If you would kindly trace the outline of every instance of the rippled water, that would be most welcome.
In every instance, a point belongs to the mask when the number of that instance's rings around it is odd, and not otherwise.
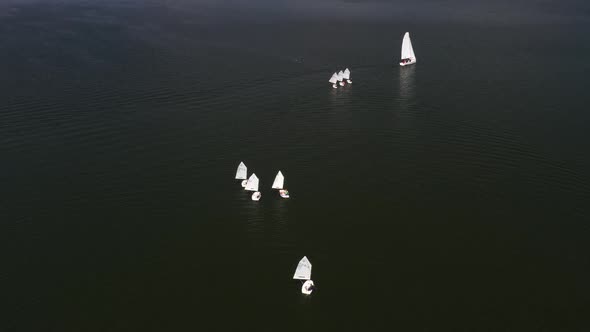
[[[564,22],[516,24],[473,22],[320,19],[315,17],[259,20],[247,18],[221,20],[224,10],[211,5],[123,2],[103,4],[11,1],[0,16],[0,79],[1,211],[3,331],[339,330],[476,331],[585,331],[590,298],[588,257],[590,174],[587,79],[589,53],[587,19]],[[241,160],[261,179],[262,201],[253,203],[232,176]],[[311,259],[317,290],[310,298],[299,294],[299,283],[291,279],[296,263],[305,254]],[[411,31],[418,64],[403,69],[396,65],[403,31]],[[333,91],[327,82],[332,71],[349,66],[354,84]],[[282,200],[269,188],[278,169],[284,173],[292,199]]]

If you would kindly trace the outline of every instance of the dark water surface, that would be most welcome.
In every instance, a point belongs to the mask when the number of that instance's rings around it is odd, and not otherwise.
[[[590,331],[590,217],[589,12],[582,3],[567,10],[537,0],[528,19],[501,6],[435,18],[438,7],[431,3],[405,8],[410,18],[380,2],[366,4],[326,0],[307,12],[294,2],[280,1],[274,7],[263,1],[248,10],[241,2],[142,2],[10,1],[0,6],[0,143],[2,154],[0,165],[1,331]],[[240,160],[261,178],[262,201],[254,203],[233,178]],[[291,275],[303,254],[311,259],[317,292],[304,298]],[[418,60],[416,66],[400,68],[397,63],[403,32],[410,30]],[[333,91],[327,81],[333,71],[350,67],[354,84]],[[284,172],[292,199],[282,200],[269,187],[278,169]]]

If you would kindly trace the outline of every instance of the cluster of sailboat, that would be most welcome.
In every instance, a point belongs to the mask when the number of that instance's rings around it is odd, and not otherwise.
[[[301,292],[307,295],[311,294],[315,287],[314,283],[311,279],[311,270],[312,266],[306,255],[299,261],[292,279],[303,280],[304,281],[301,287]],[[259,179],[253,172],[248,178],[247,173],[247,166],[241,161],[236,172],[235,179],[242,180],[241,183],[242,187],[246,190],[254,192],[251,198],[254,202],[260,200],[261,194],[259,191]],[[278,189],[279,193],[282,198],[289,198],[289,192],[284,188],[284,177],[281,171],[278,172],[272,185],[272,189]]]
[[[409,32],[406,32],[403,37],[401,51],[401,59],[399,65],[403,67],[409,65],[416,63],[416,57],[413,49],[412,44],[410,37]],[[352,84],[352,81],[350,79],[350,71],[347,67],[344,71],[340,70],[341,71],[333,73],[329,81],[335,90],[338,86],[338,85],[343,86],[346,84]]]
[[[261,193],[259,191],[259,179],[253,172],[248,178],[247,173],[247,166],[241,161],[236,171],[235,179],[242,180],[241,184],[244,189],[249,191],[253,191],[251,198],[254,201],[259,201],[261,197]],[[292,279],[303,280],[304,281],[301,287],[301,292],[307,295],[311,294],[315,287],[314,283],[311,279],[311,270],[312,266],[306,255],[299,261]],[[279,170],[272,185],[272,189],[278,189],[279,193],[282,198],[289,198],[289,192],[284,188],[284,175]]]
[[[341,70],[338,72],[333,73],[333,74],[329,80],[329,82],[333,84],[332,85],[333,89],[338,87],[338,85],[343,86],[348,83],[348,84],[352,84],[352,80],[350,80],[350,76],[351,72],[347,67],[345,70]]]
[[[254,172],[248,178],[247,173],[247,166],[241,161],[236,172],[235,179],[242,180],[241,184],[244,189],[248,191],[253,191],[251,198],[254,201],[259,201],[262,195],[259,190],[259,179]],[[290,198],[289,193],[284,187],[284,182],[285,178],[281,171],[279,170],[274,180],[272,185],[272,189],[278,190],[280,197],[285,198]]]
[[[311,279],[311,271],[312,265],[308,258],[305,256],[299,261],[292,279],[304,281],[301,287],[301,292],[307,295],[311,294],[315,287],[314,283]],[[254,202],[260,200],[261,194],[259,191],[259,179],[253,172],[248,178],[246,165],[241,161],[236,172],[236,179],[242,180],[241,184],[244,189],[249,191],[253,191],[251,198]],[[416,58],[408,32],[406,32],[403,38],[401,52],[401,59],[399,63],[402,67],[416,63]],[[351,84],[350,75],[350,71],[347,67],[344,71],[335,72],[329,80],[333,88],[347,84]],[[282,198],[289,198],[289,193],[284,187],[284,175],[279,170],[272,185],[272,189],[278,189],[279,193]]]

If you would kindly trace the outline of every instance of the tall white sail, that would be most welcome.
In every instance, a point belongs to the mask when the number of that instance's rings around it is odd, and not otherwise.
[[[343,79],[344,74],[342,70],[340,71],[339,71],[337,75],[338,79],[338,81],[342,81],[344,78]]]
[[[253,173],[248,180],[248,181],[245,187],[245,190],[254,191],[258,191],[259,184],[259,180],[255,174]]]
[[[311,273],[312,265],[305,255],[299,262],[297,266],[296,270],[294,274],[293,279],[307,280],[311,279]]]
[[[247,179],[247,169],[246,165],[242,162],[241,162],[238,167],[236,173],[235,179],[239,179],[243,180]]]
[[[416,59],[411,42],[409,34],[409,32],[406,32],[403,38],[402,46],[401,51],[401,59],[408,59],[408,58],[412,59]]]
[[[334,73],[331,77],[329,81],[329,82],[333,84],[337,83],[338,79],[338,77],[337,73]]]
[[[350,72],[348,68],[346,68],[343,73],[343,79],[344,79],[348,80],[350,77]]]
[[[272,189],[283,189],[284,181],[284,177],[280,170],[275,178],[273,183],[272,185]]]

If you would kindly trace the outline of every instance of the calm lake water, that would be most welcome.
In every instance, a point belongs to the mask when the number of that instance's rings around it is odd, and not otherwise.
[[[454,0],[457,11],[426,1],[400,8],[385,2],[318,1],[316,9],[309,1],[243,2],[173,1],[8,1],[0,5],[0,180],[2,196],[0,202],[2,331],[590,331],[590,213],[589,12],[582,1],[559,5],[538,1],[509,3],[480,8]],[[262,200],[254,203],[233,177],[240,160],[260,177]],[[311,260],[317,289],[309,298],[300,294],[300,282],[291,279],[298,260],[305,255]],[[410,31],[419,63],[401,69],[397,64],[403,32]],[[353,85],[333,90],[327,82],[333,71],[351,68]],[[284,201],[269,187],[278,169],[284,173],[291,198]]]

